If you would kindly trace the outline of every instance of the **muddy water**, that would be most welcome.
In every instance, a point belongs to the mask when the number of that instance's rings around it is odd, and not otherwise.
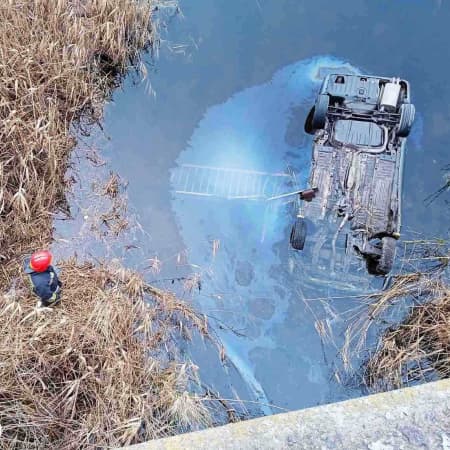
[[[293,253],[286,244],[293,217],[290,203],[246,198],[225,199],[182,194],[173,174],[186,164],[270,174],[295,173],[297,187],[305,183],[309,168],[311,139],[302,132],[303,121],[319,87],[321,74],[332,67],[385,75],[397,75],[410,79],[419,116],[407,149],[404,196],[404,236],[448,236],[448,210],[443,196],[429,207],[422,200],[440,186],[448,156],[450,86],[447,75],[450,7],[442,2],[350,0],[344,4],[329,1],[301,2],[292,0],[214,1],[199,0],[181,3],[184,16],[170,19],[159,61],[150,77],[152,84],[133,85],[130,79],[108,108],[105,129],[111,139],[108,148],[111,166],[129,180],[130,203],[147,235],[139,241],[139,255],[161,260],[161,273],[148,275],[151,280],[184,293],[183,278],[195,274],[201,278],[188,297],[211,319],[212,325],[223,341],[227,356],[225,377],[218,358],[199,341],[186,350],[200,364],[202,378],[225,396],[237,394],[246,400],[293,409],[363,394],[359,388],[340,385],[336,380],[337,351],[347,322],[341,314],[358,306],[355,296],[377,287],[378,281],[367,276],[362,265],[350,274],[331,273],[325,260],[311,264],[311,247],[304,256]],[[320,338],[316,328],[327,322],[334,334],[331,342]],[[252,411],[268,414],[279,410],[269,406],[259,406]]]

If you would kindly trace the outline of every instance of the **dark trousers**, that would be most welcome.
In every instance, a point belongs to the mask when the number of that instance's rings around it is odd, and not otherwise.
[[[54,293],[51,298],[46,300],[42,299],[41,298],[41,302],[42,306],[47,307],[55,306],[56,305],[60,302],[61,298],[61,290],[58,285],[58,287],[57,289]]]

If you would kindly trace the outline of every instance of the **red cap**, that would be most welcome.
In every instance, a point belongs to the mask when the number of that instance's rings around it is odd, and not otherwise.
[[[52,261],[52,255],[49,251],[45,250],[41,250],[33,253],[30,260],[30,267],[36,272],[43,272],[47,270],[50,265]]]

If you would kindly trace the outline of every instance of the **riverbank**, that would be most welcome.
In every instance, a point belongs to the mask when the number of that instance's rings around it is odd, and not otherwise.
[[[407,314],[400,324],[390,327],[380,336],[375,352],[371,355],[366,364],[364,376],[365,383],[374,391],[385,391],[411,385],[416,383],[448,378],[450,373],[450,286],[441,273],[415,273],[397,276],[389,290],[382,294],[376,304],[390,303],[389,307],[407,297],[412,305],[408,310]]]
[[[0,7],[0,18],[2,25],[0,32],[1,43],[0,62],[3,70],[0,90],[2,127],[0,131],[0,256],[2,263],[1,281],[3,285],[17,273],[17,266],[24,254],[51,243],[53,215],[58,211],[69,212],[65,194],[69,181],[65,179],[71,152],[76,144],[76,136],[89,134],[92,126],[100,123],[104,104],[127,71],[138,70],[141,64],[139,51],[152,48],[155,38],[151,17],[155,5],[153,1],[136,2],[129,0],[100,1],[65,0],[52,4],[42,0],[21,2],[4,2]]]
[[[42,0],[4,3],[0,7],[0,62],[2,69],[0,88],[0,218],[0,283],[0,314],[4,324],[0,334],[1,364],[0,415],[2,448],[95,448],[125,445],[203,427],[211,422],[205,399],[190,393],[198,384],[196,367],[180,358],[179,340],[188,339],[191,331],[207,335],[206,321],[172,295],[147,285],[139,274],[127,270],[118,264],[78,262],[74,259],[58,262],[64,287],[61,305],[54,309],[37,310],[22,270],[23,257],[38,248],[48,248],[52,242],[53,220],[56,214],[70,215],[66,194],[73,181],[66,174],[78,136],[87,136],[96,125],[101,125],[104,104],[129,71],[146,71],[140,59],[143,51],[152,51],[158,39],[152,18],[158,2],[125,0],[64,0],[54,3]],[[106,189],[105,194],[113,199],[117,192]]]
[[[349,326],[346,332],[346,342],[342,352],[345,365],[350,368],[349,362],[362,356],[362,366],[357,370],[359,382],[371,392],[382,392],[446,378],[450,377],[450,296],[449,271],[450,251],[447,240],[425,241],[406,241],[404,254],[402,255],[403,269],[387,281],[385,288],[367,297],[365,310],[355,314],[356,318]],[[369,335],[376,344],[371,348],[368,344]]]
[[[205,397],[190,393],[197,383],[197,369],[191,362],[180,360],[178,349],[179,339],[185,339],[192,332],[207,334],[205,320],[169,293],[158,290],[146,284],[140,276],[116,263],[97,265],[86,263],[80,264],[73,259],[60,264],[64,285],[63,304],[53,309],[35,309],[36,299],[24,289],[14,295],[0,295],[0,313],[2,321],[0,336],[1,379],[0,398],[1,447],[5,449],[21,448],[32,449],[74,449],[115,447],[203,428],[212,423]]]

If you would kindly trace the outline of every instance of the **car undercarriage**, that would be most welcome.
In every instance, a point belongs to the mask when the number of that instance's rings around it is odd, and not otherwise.
[[[340,233],[345,235],[345,250],[365,258],[369,273],[384,275],[390,272],[394,260],[396,241],[400,236],[402,175],[406,139],[414,120],[414,106],[410,103],[409,84],[404,80],[341,74],[333,74],[326,77],[316,101],[305,122],[305,132],[314,135],[312,163],[309,185],[316,190],[315,196],[309,201],[301,203],[291,235],[291,244],[295,249],[304,250],[308,222],[313,223],[316,230],[326,223],[334,224],[335,231],[330,239],[333,247]]]

